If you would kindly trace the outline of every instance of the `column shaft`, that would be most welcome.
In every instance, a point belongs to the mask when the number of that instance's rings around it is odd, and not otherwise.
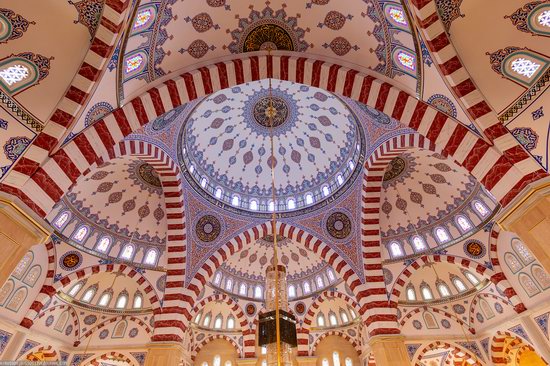
[[[400,336],[381,336],[372,338],[369,342],[370,347],[374,355],[375,361],[377,366],[411,366],[411,363],[408,357],[404,341],[404,337]]]

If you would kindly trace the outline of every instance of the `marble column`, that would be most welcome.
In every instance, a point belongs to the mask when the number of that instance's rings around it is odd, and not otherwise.
[[[30,213],[23,204],[5,195],[0,195],[0,240],[2,251],[5,255],[0,256],[0,287],[4,284],[22,258],[32,246],[44,243],[49,238],[51,231],[43,220]]]
[[[375,361],[377,366],[411,366],[406,349],[403,336],[377,336],[370,339],[369,342],[370,347],[374,355]]]
[[[550,247],[548,244],[548,238],[550,238],[550,180],[546,179],[537,186],[528,188],[524,193],[513,202],[509,206],[499,217],[497,221],[501,228],[516,233],[535,256],[548,273],[550,273]]]
[[[180,343],[150,343],[147,350],[147,355],[145,363],[145,366],[156,366],[160,365],[167,366],[179,366],[181,362],[185,359],[185,351],[183,347]]]

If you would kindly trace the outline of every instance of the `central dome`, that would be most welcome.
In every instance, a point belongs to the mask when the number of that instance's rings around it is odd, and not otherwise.
[[[358,165],[361,153],[362,133],[355,116],[339,98],[324,90],[286,81],[272,80],[272,89],[270,93],[268,80],[260,80],[216,92],[199,103],[182,128],[179,141],[180,158],[196,188],[207,193],[207,197],[222,203],[226,207],[253,212],[291,212],[325,201],[346,185]],[[276,204],[272,203],[271,174],[272,163],[275,169]],[[272,162],[270,138],[272,132],[274,139],[274,161]]]

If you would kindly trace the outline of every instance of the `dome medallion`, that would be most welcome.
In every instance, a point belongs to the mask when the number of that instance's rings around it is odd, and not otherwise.
[[[198,104],[181,129],[179,137],[179,157],[184,173],[192,185],[209,200],[230,210],[245,213],[252,213],[256,216],[268,215],[274,208],[284,215],[317,205],[343,193],[348,185],[360,173],[363,160],[362,154],[364,141],[363,131],[354,115],[339,98],[324,90],[286,81],[272,80],[272,89],[270,93],[268,80],[261,80],[222,90],[211,95]],[[273,163],[275,170],[276,204],[272,203],[271,178],[271,167]],[[272,123],[275,150],[273,162],[271,157],[270,128]]]

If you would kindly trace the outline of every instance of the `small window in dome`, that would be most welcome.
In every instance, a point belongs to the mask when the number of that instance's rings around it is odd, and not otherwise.
[[[218,315],[215,320],[214,325],[214,329],[221,329],[222,327],[223,319],[221,315]]]
[[[238,196],[233,196],[232,199],[232,205],[236,207],[239,206],[240,200]]]
[[[305,200],[306,204],[310,205],[311,204],[313,203],[313,195],[311,193],[307,193],[305,196]]]
[[[144,263],[148,265],[152,265],[152,266],[157,264],[157,258],[158,254],[156,250],[150,248],[145,257]]]
[[[425,286],[426,287],[422,287],[421,292],[422,292],[422,296],[424,300],[432,300],[433,298],[433,296],[431,290],[430,291],[429,287]]]
[[[550,27],[550,10],[545,10],[538,15],[537,20],[540,25],[544,27]]]
[[[354,162],[350,160],[348,163],[348,166],[350,170],[353,170],[354,168]]]
[[[336,278],[335,279],[335,275],[332,269],[328,269],[327,271],[327,275],[330,282],[334,282]]]
[[[527,248],[523,242],[516,238],[515,238],[513,239],[512,240],[512,247],[513,249],[519,256],[524,265],[525,265],[529,264],[535,260],[528,248]]]
[[[213,362],[213,366],[221,366],[221,357],[218,355],[217,354],[214,358]]]
[[[208,361],[207,363],[206,361],[202,363],[202,366],[209,366]]]
[[[530,78],[534,75],[541,66],[542,65],[531,60],[522,57],[516,59],[511,62],[511,69],[518,74],[525,77]]]
[[[0,76],[9,87],[27,78],[30,73],[27,67],[23,65],[15,64],[5,69],[0,71]]]
[[[463,281],[458,278],[454,278],[453,281],[454,286],[456,287],[457,291],[462,292],[466,291],[467,289]]]
[[[330,193],[329,187],[328,186],[324,186],[322,189],[322,193],[324,197],[327,197]]]
[[[216,188],[215,192],[215,196],[216,198],[221,199],[223,193],[222,189],[218,187],[219,188]]]
[[[354,319],[358,316],[357,315],[353,308],[348,308],[350,312],[352,319]]]
[[[241,283],[240,286],[239,290],[239,294],[242,296],[246,296],[247,294],[247,285],[245,283]]]
[[[95,288],[89,288],[84,294],[81,299],[81,301],[88,303],[91,301],[94,296],[96,291]]]
[[[393,258],[394,256],[394,258],[403,256],[403,251],[400,244],[397,242],[392,242],[390,245],[390,251]]]
[[[462,216],[458,216],[457,218],[457,222],[460,227],[462,231],[462,232],[466,232],[472,229],[472,225],[468,219],[466,217]]]
[[[105,253],[107,252],[111,243],[111,239],[108,237],[102,237],[98,243],[96,247],[96,250],[100,252]]]
[[[317,325],[320,327],[324,327],[325,325],[325,319],[323,314],[321,312],[317,317]]]
[[[450,241],[450,237],[448,233],[445,229],[440,227],[441,228],[437,228],[435,231],[436,236],[439,242],[440,243],[444,243]]]
[[[447,285],[445,284],[439,284],[438,287],[439,292],[442,297],[447,297],[451,295],[450,291]]]
[[[486,217],[489,213],[489,212],[486,206],[479,201],[475,201],[473,205],[474,207],[474,208],[481,217]]]
[[[233,316],[229,316],[227,322],[227,329],[234,329],[235,325],[235,318],[234,320]]]
[[[288,209],[295,209],[296,207],[295,200],[291,198],[287,201],[287,205]]]
[[[204,188],[206,187],[208,181],[206,177],[202,177],[200,183],[201,187]]]
[[[324,282],[321,276],[317,276],[316,278],[317,288],[320,289],[324,287]]]
[[[267,348],[266,346],[262,346],[261,349],[261,353],[262,355],[266,355],[267,353]]]
[[[67,222],[70,216],[70,214],[66,211],[59,215],[57,219],[55,220],[54,225],[59,229],[63,228],[63,227]]]
[[[195,321],[196,324],[199,324],[200,320],[202,316],[202,309],[196,316],[194,321]]]
[[[427,249],[426,244],[423,238],[419,236],[414,236],[412,242],[413,240],[413,246],[415,251],[418,252],[419,252],[423,251]]]
[[[344,324],[349,322],[349,319],[347,313],[343,310],[341,310],[340,313],[340,317],[342,321],[343,325]]]
[[[340,366],[340,360],[339,353],[335,351],[333,353],[333,366]]]
[[[116,307],[118,309],[125,309],[128,301],[128,296],[123,294],[120,294],[117,300]]]
[[[127,260],[131,260],[133,256],[134,252],[134,247],[131,245],[129,244],[125,246],[120,256],[123,259]]]
[[[265,358],[264,360],[262,360],[261,366],[268,366],[267,361]]]
[[[189,170],[191,174],[193,173],[195,169],[194,166],[195,165],[190,165]]]
[[[345,366],[353,366],[353,362],[351,358],[349,357],[348,356],[345,360]]]
[[[98,306],[106,307],[109,303],[111,298],[111,294],[109,293],[104,293],[100,298],[98,304]]]
[[[220,272],[216,273],[216,274],[214,278],[214,284],[219,285],[221,281],[221,278],[222,276]]]
[[[133,308],[136,309],[138,309],[142,308],[143,303],[143,299],[141,295],[138,294],[134,296]]]
[[[268,209],[271,213],[272,212],[275,210],[275,205],[273,201],[270,201],[268,205]]]
[[[72,238],[76,241],[78,242],[82,242],[88,233],[89,229],[85,226],[81,226],[75,233]]]
[[[261,286],[256,286],[254,292],[254,297],[258,299],[264,298],[263,297],[263,291]]]
[[[296,297],[296,289],[294,285],[290,285],[288,288],[288,294],[289,298],[293,298]]]
[[[226,284],[225,289],[228,291],[232,291],[233,283],[231,278],[230,278],[226,280]]]
[[[416,301],[416,296],[414,288],[410,287],[407,290],[407,299],[410,301]]]
[[[322,362],[322,366],[330,366],[329,361],[327,358],[323,358]]]
[[[335,326],[339,324],[338,323],[336,315],[334,313],[330,313],[329,316],[329,321],[331,326]]]
[[[251,210],[257,211],[258,209],[258,202],[255,200],[251,200],[249,206]]]
[[[206,314],[204,318],[202,323],[204,327],[209,327],[211,318],[211,314],[209,313],[207,314]]]
[[[311,288],[309,282],[307,282],[307,281],[303,283],[303,291],[305,294],[309,294],[311,292]]]
[[[479,281],[476,276],[475,276],[471,273],[467,271],[465,271],[464,274],[470,283],[475,286],[480,283],[479,282]]]
[[[81,282],[79,282],[73,286],[70,290],[68,294],[73,297],[75,297],[78,292],[79,292],[83,285],[83,283]]]
[[[229,360],[227,360],[224,364],[224,366],[232,366],[232,362]]]
[[[342,185],[344,182],[343,176],[340,173],[337,177],[337,181],[339,185]]]

